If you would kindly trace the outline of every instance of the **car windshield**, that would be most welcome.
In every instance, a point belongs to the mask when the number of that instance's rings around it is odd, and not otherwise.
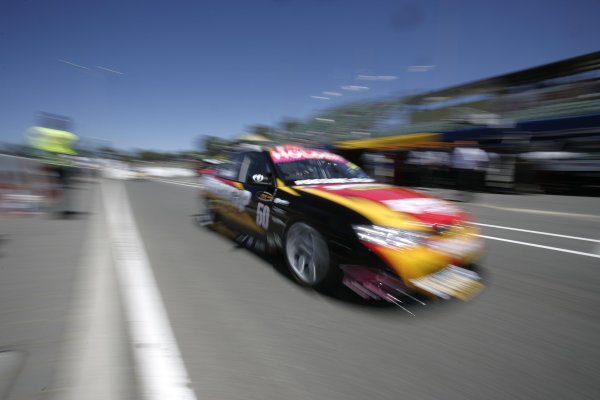
[[[359,182],[366,181],[372,181],[364,171],[354,164],[340,158],[340,160],[306,159],[277,163],[275,165],[279,175],[286,183],[291,183],[299,185],[306,184],[331,183],[353,181]]]

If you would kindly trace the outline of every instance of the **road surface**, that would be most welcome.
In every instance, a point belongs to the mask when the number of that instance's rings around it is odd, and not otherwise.
[[[487,288],[471,302],[452,301],[410,306],[416,317],[397,308],[363,302],[345,290],[323,295],[303,289],[293,282],[280,263],[238,246],[227,235],[196,226],[192,216],[199,211],[195,183],[156,181],[106,181],[82,184],[78,192],[80,217],[72,220],[53,220],[42,216],[26,218],[3,217],[0,247],[0,374],[0,399],[68,398],[157,399],[169,392],[191,399],[597,399],[600,395],[600,291],[600,203],[597,198],[484,194],[466,206],[481,225],[488,246],[481,266]]]

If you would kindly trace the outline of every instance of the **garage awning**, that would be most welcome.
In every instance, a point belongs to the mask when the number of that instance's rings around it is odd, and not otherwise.
[[[334,147],[338,149],[347,150],[369,149],[372,150],[391,150],[419,146],[427,146],[439,143],[441,135],[436,133],[417,133],[413,134],[407,134],[401,135],[380,137],[367,139],[360,139],[334,142]]]

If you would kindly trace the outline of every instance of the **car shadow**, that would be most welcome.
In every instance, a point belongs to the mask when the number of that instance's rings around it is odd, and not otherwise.
[[[88,218],[88,217],[93,214],[91,212],[71,211],[60,211],[56,212],[52,212],[49,216],[53,219],[70,220],[83,219]]]
[[[433,316],[440,312],[446,313],[459,310],[464,301],[456,299],[446,300],[417,295],[413,296],[399,296],[400,304],[398,305],[382,300],[365,299],[340,282],[338,285],[322,290],[316,290],[302,286],[292,275],[286,264],[282,254],[268,254],[255,246],[253,242],[249,242],[241,235],[218,223],[211,227],[203,226],[197,222],[197,215],[191,215],[197,228],[211,231],[228,239],[232,245],[232,251],[245,251],[271,268],[284,280],[298,289],[316,294],[325,300],[351,307],[371,314],[378,313],[389,315],[397,315],[401,317],[418,317]],[[482,277],[482,282],[487,287],[489,283],[489,275],[487,270],[479,266],[475,266],[471,269]],[[475,301],[487,290],[485,289],[469,301]]]

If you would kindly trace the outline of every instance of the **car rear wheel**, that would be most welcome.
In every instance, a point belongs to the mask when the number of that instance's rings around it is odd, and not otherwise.
[[[296,222],[287,231],[285,236],[284,253],[286,263],[290,271],[299,282],[304,285],[316,288],[322,287],[331,281],[335,271],[332,265],[331,258],[327,243],[323,237],[316,229],[305,223],[301,222]]]

